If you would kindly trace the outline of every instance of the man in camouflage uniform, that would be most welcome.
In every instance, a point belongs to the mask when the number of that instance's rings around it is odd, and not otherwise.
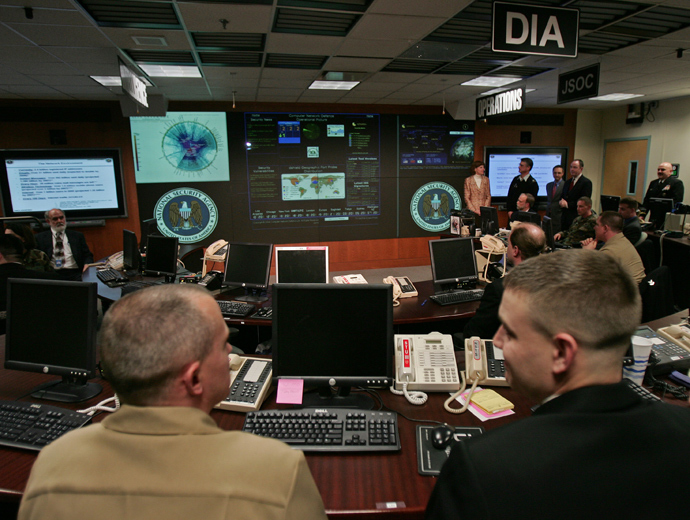
[[[592,200],[585,196],[578,199],[576,208],[578,216],[572,223],[570,227],[567,231],[561,232],[554,235],[554,240],[559,241],[564,245],[571,246],[589,238],[595,238],[595,232],[594,228],[596,224],[596,218],[591,209],[592,205]]]

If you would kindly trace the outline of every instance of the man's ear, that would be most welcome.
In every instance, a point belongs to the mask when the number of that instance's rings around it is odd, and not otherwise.
[[[574,337],[567,333],[558,333],[553,340],[553,354],[552,369],[555,374],[562,374],[566,372],[572,364],[579,347]]]
[[[201,395],[203,389],[199,377],[200,365],[200,361],[194,361],[184,366],[181,372],[181,380],[189,396],[197,396]]]

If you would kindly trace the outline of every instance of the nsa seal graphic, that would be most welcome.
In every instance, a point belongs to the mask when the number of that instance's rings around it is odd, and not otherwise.
[[[446,183],[440,182],[433,182],[424,185],[418,189],[412,197],[410,209],[411,215],[416,224],[421,228],[427,231],[434,232],[439,232],[449,229],[450,213],[452,209],[460,209],[461,205],[459,193],[453,187]]]
[[[186,243],[193,243],[201,241],[212,233],[217,224],[218,216],[217,207],[211,198],[201,191],[190,188],[180,188],[166,193],[157,202],[155,208],[155,216],[159,230],[166,236],[173,237],[178,237],[179,242]]]

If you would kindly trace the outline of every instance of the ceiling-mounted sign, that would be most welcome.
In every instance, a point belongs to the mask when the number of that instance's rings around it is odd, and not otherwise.
[[[492,50],[494,51],[569,57],[577,57],[579,21],[579,10],[565,8],[547,7],[501,2],[494,2],[493,7],[492,36]]]
[[[143,106],[148,108],[148,104],[146,88],[146,84],[118,57],[121,80],[121,84],[122,90],[136,102]]]
[[[486,119],[491,117],[503,115],[524,110],[525,106],[525,90],[523,86],[518,88],[514,89],[476,99],[476,119]]]
[[[559,75],[558,86],[557,103],[559,104],[582,99],[587,99],[598,95],[600,67],[599,63],[594,65],[572,71]]]

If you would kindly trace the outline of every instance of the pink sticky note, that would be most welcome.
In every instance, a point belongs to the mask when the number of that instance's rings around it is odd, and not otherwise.
[[[304,380],[298,379],[279,379],[278,381],[276,399],[276,403],[287,404],[302,404]]]

